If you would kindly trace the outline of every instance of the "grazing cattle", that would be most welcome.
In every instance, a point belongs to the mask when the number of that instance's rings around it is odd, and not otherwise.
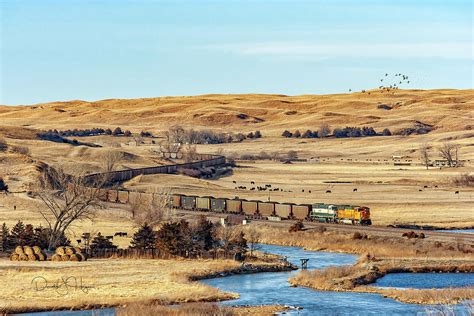
[[[419,192],[422,192],[424,190],[420,189],[419,188]]]
[[[237,190],[238,188],[239,187],[235,187],[233,188]]]
[[[271,184],[266,184],[265,186],[269,188],[272,187]]]
[[[427,184],[426,186],[425,184],[424,188],[428,188]]]
[[[253,181],[250,182],[251,184],[255,184],[255,182]]]
[[[302,189],[302,193],[303,192],[306,190]]]
[[[253,187],[249,189],[253,191],[254,189],[255,191],[255,187]]]
[[[309,190],[308,193],[311,193],[311,190]]]
[[[235,181],[231,181],[235,184],[238,183],[234,180]]]
[[[438,185],[433,186],[436,188],[438,188]]]
[[[117,232],[113,235],[115,236],[122,237],[126,237],[128,236],[127,232]]]
[[[357,192],[358,190],[359,189],[355,188],[354,187],[353,192]]]
[[[113,240],[113,236],[107,236],[105,237],[109,240]]]
[[[77,240],[77,244],[81,244],[81,239],[77,239],[76,242]]]
[[[326,193],[332,193],[331,190],[326,190]]]
[[[455,194],[459,194],[459,191],[455,191]]]

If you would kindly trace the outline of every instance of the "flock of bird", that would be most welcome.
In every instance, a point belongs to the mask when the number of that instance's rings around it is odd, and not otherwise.
[[[388,73],[385,73],[385,77],[384,75],[380,80],[380,84],[381,83],[378,87],[378,88],[381,93],[388,92],[399,89],[401,85],[408,84],[410,84],[409,76],[401,73],[397,73],[392,76]],[[362,93],[366,93],[370,94],[370,92],[368,92],[364,89],[363,88]],[[352,92],[352,89],[349,89],[349,92]]]

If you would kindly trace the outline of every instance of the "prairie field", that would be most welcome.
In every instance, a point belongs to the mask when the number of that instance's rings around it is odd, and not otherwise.
[[[140,176],[122,184],[124,188],[152,191],[163,186],[177,193],[207,195],[301,203],[316,203],[358,204],[370,207],[374,225],[401,224],[435,225],[442,227],[474,227],[474,188],[470,186],[455,186],[454,181],[459,175],[472,173],[474,169],[474,127],[471,123],[474,117],[474,90],[399,90],[391,94],[379,92],[324,95],[287,96],[281,95],[212,95],[121,100],[114,99],[91,102],[83,101],[56,102],[26,106],[0,106],[0,135],[11,146],[27,147],[27,155],[17,152],[0,153],[0,176],[4,178],[13,193],[6,197],[0,195],[0,221],[10,225],[19,219],[39,225],[43,220],[36,209],[41,205],[24,194],[32,189],[45,166],[61,167],[68,171],[95,172],[103,170],[104,156],[108,151],[120,152],[123,158],[116,166],[118,170],[175,163],[156,154],[165,131],[171,126],[179,124],[186,129],[209,129],[221,132],[243,133],[260,130],[264,137],[225,144],[197,145],[197,153],[221,153],[228,157],[238,158],[245,154],[276,153],[283,157],[292,150],[304,161],[287,164],[275,160],[245,161],[238,160],[232,174],[215,179],[198,179],[180,175],[164,175]],[[350,126],[373,126],[379,133],[384,127],[394,131],[421,123],[433,129],[424,135],[310,139],[280,137],[284,130],[317,130],[321,123],[328,123],[332,128]],[[136,146],[132,137],[93,136],[69,138],[103,146],[101,147],[74,146],[67,144],[40,140],[35,136],[38,132],[51,129],[81,129],[94,127],[130,129],[134,134],[147,130],[155,135],[154,139],[144,139],[144,144]],[[127,206],[108,204],[98,215],[94,222],[84,221],[73,229],[73,234],[94,230],[109,234],[118,231],[132,232],[134,228],[130,222]],[[447,141],[459,146],[460,159],[464,160],[464,166],[456,168],[424,168],[420,160],[419,147],[424,144],[429,144],[431,159],[440,159],[438,148]],[[274,192],[251,191],[250,187],[269,184],[282,190]],[[392,156],[401,156],[409,165],[393,165]],[[390,111],[379,108],[380,104],[389,105]],[[245,190],[234,188],[243,185]]]

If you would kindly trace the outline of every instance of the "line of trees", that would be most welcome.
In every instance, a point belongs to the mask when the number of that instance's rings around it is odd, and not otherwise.
[[[48,228],[40,226],[35,227],[30,224],[25,224],[21,221],[19,221],[10,229],[4,222],[0,231],[0,252],[8,252],[12,250],[17,246],[38,246],[43,249],[47,249],[49,245],[49,241],[51,238],[51,230]],[[62,233],[58,240],[58,244],[68,246],[70,242],[63,233]]]
[[[113,130],[109,128],[105,129],[101,128],[83,129],[73,129],[63,130],[51,129],[44,133],[55,134],[64,137],[69,137],[73,136],[78,137],[95,136],[100,135],[123,136],[130,136],[133,134],[128,130],[122,130],[119,126]],[[152,135],[150,132],[142,131],[141,134],[142,137],[151,137]]]
[[[225,143],[240,142],[246,139],[257,139],[262,137],[262,133],[260,131],[250,132],[245,134],[243,133],[227,133],[210,130],[203,130],[185,129],[180,126],[173,126],[167,131],[165,133],[166,138],[169,143],[182,144],[218,144]]]
[[[218,227],[208,220],[205,216],[201,216],[196,224],[192,224],[185,220],[165,222],[156,232],[147,222],[143,224],[134,235],[129,248],[142,250],[153,249],[158,249],[161,253],[174,256],[187,257],[195,257],[204,252],[214,250],[219,250],[223,251],[225,255],[234,254],[239,254],[243,255],[247,250],[247,240],[243,232],[234,230],[230,227]]]
[[[336,128],[332,131],[332,135],[337,138],[357,137],[380,136],[390,136],[392,135],[391,131],[387,128],[382,131],[382,133],[377,133],[373,127],[346,127],[344,128]],[[285,130],[282,134],[283,137],[292,138],[323,138],[327,137],[331,135],[331,129],[328,124],[324,124],[317,130],[307,130],[302,133],[298,130],[292,132]]]

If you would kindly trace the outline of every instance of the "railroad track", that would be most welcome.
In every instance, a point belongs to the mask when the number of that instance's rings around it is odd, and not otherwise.
[[[310,222],[306,221],[304,224],[306,228],[310,230],[322,227],[328,230],[351,233],[360,232],[370,234],[394,237],[402,237],[402,234],[407,232],[412,231],[418,234],[423,233],[426,239],[433,241],[456,243],[459,242],[468,245],[474,246],[474,234],[466,233],[443,232],[427,230],[402,228],[398,228],[383,226],[370,226],[350,225],[326,223]],[[252,221],[265,223],[271,226],[280,227],[288,227],[294,224],[296,220],[271,221],[262,219],[252,219]],[[179,209],[179,213],[190,215],[210,215],[221,218],[225,218],[228,214],[224,213],[220,213],[196,211],[192,211]]]

